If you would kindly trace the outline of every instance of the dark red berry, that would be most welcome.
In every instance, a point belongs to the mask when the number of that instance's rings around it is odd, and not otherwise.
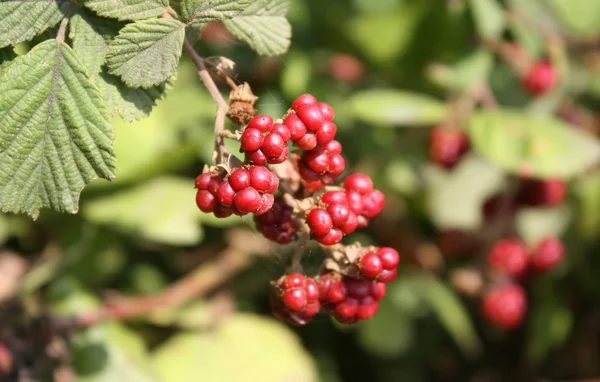
[[[303,122],[307,129],[312,130],[316,130],[320,128],[325,122],[320,110],[319,105],[313,104],[311,105],[306,105],[299,108],[296,112],[301,121]]]
[[[247,162],[251,162],[257,165],[262,166],[266,165],[268,163],[268,159],[267,158],[261,150],[260,149],[255,151],[247,152],[246,153],[245,157]]]
[[[561,262],[564,256],[564,246],[560,238],[556,237],[549,237],[544,239],[538,244],[530,257],[530,264],[533,269],[539,272],[547,271],[553,268]]]
[[[468,138],[463,130],[441,126],[433,128],[430,135],[429,158],[435,163],[445,168],[449,169],[453,168],[468,150],[469,146]]]
[[[380,259],[381,259],[383,268],[386,269],[394,269],[398,266],[400,261],[400,257],[397,251],[392,248],[386,247],[378,249],[377,254]]]
[[[362,200],[363,204],[363,210],[362,215],[368,219],[372,218],[376,216],[383,210],[385,203],[385,197],[383,193],[378,190],[373,190],[364,196]]]
[[[342,150],[342,146],[341,143],[335,140],[333,140],[328,143],[324,147],[326,151],[330,154],[341,154]]]
[[[345,164],[346,166],[345,160],[342,155],[336,154],[331,154],[329,157],[328,169],[328,173],[332,176],[336,177],[342,174],[345,169]]]
[[[275,123],[272,128],[271,132],[279,134],[283,139],[286,144],[291,138],[291,134],[289,128],[284,124],[279,123]]]
[[[224,206],[229,207],[233,205],[233,202],[236,191],[233,189],[228,181],[224,181],[220,186],[217,193],[217,198],[220,204]]]
[[[494,325],[502,329],[509,330],[514,329],[520,325],[525,315],[527,308],[527,302],[524,290],[518,284],[506,284],[495,287],[487,292],[483,297],[481,308],[482,313],[485,318]]]
[[[358,226],[358,220],[356,215],[354,212],[350,211],[347,221],[342,225],[341,224],[340,228],[344,234],[349,234],[355,231]]]
[[[326,209],[327,213],[330,215],[332,222],[334,226],[341,226],[346,223],[348,219],[350,214],[350,210],[347,204],[330,204]]]
[[[283,151],[285,147],[285,142],[283,138],[279,134],[275,133],[269,133],[265,138],[263,143],[261,147],[261,151],[268,157],[278,157]]]
[[[295,142],[296,145],[301,149],[305,151],[313,150],[317,145],[317,138],[315,134],[311,133],[306,133],[303,137],[296,141]]]
[[[330,122],[325,122],[321,127],[316,130],[316,136],[318,145],[325,145],[333,140],[335,136],[337,131],[337,127],[334,123]]]
[[[528,205],[540,207],[549,207],[558,205],[564,202],[567,194],[567,187],[565,182],[560,179],[546,179],[542,180],[538,179],[529,179],[523,181],[518,196],[520,202]]]
[[[208,189],[209,183],[211,179],[212,175],[209,173],[203,173],[196,178],[195,183],[195,187],[199,190],[204,190]]]
[[[332,228],[329,232],[323,235],[315,235],[315,240],[319,242],[321,244],[327,246],[333,245],[338,243],[342,240],[343,236],[343,231],[342,233],[341,229],[336,228]]]
[[[529,69],[522,79],[523,86],[528,93],[535,96],[543,94],[553,89],[557,85],[558,79],[557,73],[553,65],[546,61],[540,61],[533,64]]]
[[[282,298],[283,302],[288,309],[294,312],[301,312],[305,309],[307,302],[306,292],[302,289],[298,288],[287,290],[283,293]]]

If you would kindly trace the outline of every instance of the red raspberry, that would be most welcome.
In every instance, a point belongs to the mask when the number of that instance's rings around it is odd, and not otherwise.
[[[529,261],[528,250],[520,240],[515,238],[510,239],[505,239],[497,241],[492,247],[487,258],[487,263],[490,268],[498,272],[514,277],[518,277],[522,275],[526,269]]]
[[[527,308],[527,302],[524,290],[518,284],[507,284],[495,287],[486,293],[483,297],[481,305],[481,310],[484,317],[491,323],[497,327],[507,330],[514,329],[520,325],[525,315]]]
[[[287,159],[289,152],[287,149],[287,142],[290,138],[290,131],[286,126],[278,123],[274,123],[270,116],[263,115],[258,115],[249,122],[240,139],[241,145],[241,151],[245,153],[245,160],[260,165],[281,163]]]
[[[249,168],[250,182],[250,186],[259,192],[267,192],[271,187],[271,183],[273,179],[272,174],[270,170],[263,166],[252,166]]]
[[[344,234],[343,233],[341,229],[337,228],[332,228],[330,231],[323,235],[316,235],[314,236],[315,240],[319,242],[321,244],[326,246],[330,246],[339,243],[342,239]]]
[[[242,168],[238,168],[232,172],[230,176],[229,181],[231,185],[234,190],[239,191],[250,186],[250,174],[247,169]]]
[[[558,79],[557,73],[553,65],[546,61],[538,61],[532,65],[522,79],[523,86],[528,93],[535,96],[541,95],[553,89],[557,85]]]
[[[254,220],[258,230],[267,238],[281,244],[289,243],[293,239],[299,228],[299,224],[292,216],[293,209],[280,198],[274,200],[274,203],[272,208],[264,214],[259,216],[254,215]]]
[[[530,258],[531,268],[539,272],[544,272],[553,268],[561,262],[564,256],[564,246],[560,238],[556,237],[549,237],[544,239],[537,245]]]
[[[319,291],[317,284],[314,280],[299,273],[294,273],[282,276],[278,281],[274,292],[271,299],[273,305],[274,313],[280,318],[296,325],[303,325],[309,322],[320,310]]]
[[[430,136],[429,149],[429,158],[435,163],[447,169],[452,169],[469,149],[469,142],[464,130],[439,126],[432,129]]]
[[[285,125],[290,132],[290,136],[293,141],[297,141],[306,135],[307,130],[305,126],[295,113],[293,113],[286,116],[284,120]]]
[[[369,251],[358,260],[358,268],[362,276],[367,280],[373,280],[386,283],[395,279],[397,275],[397,267],[399,264],[400,258],[398,252],[392,248],[386,247],[375,250]]]
[[[373,183],[370,177],[361,173],[352,173],[345,178],[343,183],[350,209],[357,217],[357,226],[360,228],[367,226],[369,220],[379,214],[383,209],[385,205],[385,195],[378,190],[373,189]]]
[[[320,296],[323,307],[326,311],[333,315],[335,319],[344,324],[351,324],[361,320],[369,319],[377,312],[378,306],[378,302],[385,294],[385,285],[382,283],[374,283],[370,281],[351,278],[335,272],[331,272],[320,276],[317,281]]]
[[[527,179],[529,180],[524,180],[519,191],[519,201],[530,206],[543,207],[549,207],[559,205],[566,199],[567,189],[565,182],[560,179],[547,179],[543,180],[535,179]]]
[[[328,151],[328,147],[337,151],[339,142],[335,141],[331,141],[326,146],[316,146],[313,150],[307,151],[298,159],[298,169],[301,176],[304,181],[309,182],[319,181],[324,184],[330,184],[334,183],[337,177],[344,171],[346,163],[343,157],[339,154]]]

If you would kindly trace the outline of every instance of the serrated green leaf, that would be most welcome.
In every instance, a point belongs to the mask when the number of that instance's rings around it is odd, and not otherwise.
[[[446,106],[441,102],[428,96],[419,94],[388,89],[378,89],[374,90],[368,90],[356,93],[349,100],[350,108],[353,112],[355,117],[369,123],[387,126],[409,125],[413,126],[418,125],[430,125],[441,121],[446,116]]]
[[[163,99],[167,91],[172,88],[172,83],[176,77],[176,73],[167,81],[156,86],[145,89],[129,87],[122,83],[119,78],[103,72],[101,75],[101,80],[98,85],[105,95],[110,117],[118,115],[125,121],[130,122],[141,119],[149,115],[152,110],[159,100]]]
[[[115,158],[112,146],[113,137],[106,114],[106,107],[99,90],[90,80],[83,64],[67,44],[49,40],[36,46],[25,55],[19,57],[0,75],[0,209],[5,212],[25,213],[36,217],[41,207],[49,207],[60,211],[76,213],[78,209],[79,194],[86,184],[99,177],[113,179]]]
[[[497,0],[470,0],[470,7],[473,14],[475,23],[479,36],[485,38],[498,38],[503,31],[505,26],[504,12],[502,8],[498,3]]]
[[[251,2],[250,0],[181,0],[181,8],[183,20],[187,21],[205,23],[211,21],[230,19],[244,11],[249,6]]]
[[[168,0],[88,0],[83,3],[99,15],[111,18],[116,18],[119,20],[137,20],[153,18],[161,15],[166,11],[166,7],[169,5]]]
[[[233,19],[224,21],[226,28],[236,36],[248,44],[253,50],[262,55],[277,55],[285,53],[290,45],[291,31],[291,26],[285,16],[289,8],[290,4],[290,0],[255,0],[248,8],[239,15]]]
[[[250,382],[279,382],[284,381],[313,382],[318,380],[314,363],[291,330],[277,321],[249,314],[236,314],[219,323],[215,330],[183,333],[174,336],[156,350],[153,359],[157,375],[162,382],[195,382],[199,381],[228,382],[241,379]],[[233,362],[236,367],[231,367]]]
[[[133,188],[101,198],[96,199],[84,205],[82,215],[92,223],[108,225],[119,228],[130,233],[139,235],[151,241],[176,245],[195,245],[202,239],[202,231],[200,223],[201,214],[195,206],[195,191],[193,185],[193,179],[174,177],[160,177]],[[152,208],[147,207],[152,204]]]
[[[482,222],[481,207],[486,198],[502,187],[504,177],[500,169],[486,161],[472,156],[463,159],[453,171],[448,172],[436,167],[430,167],[426,175],[428,185],[427,204],[429,215],[436,226],[440,228],[469,230],[478,229]]]
[[[85,12],[83,9],[78,9],[71,17],[69,23],[69,36],[73,42],[73,49],[94,79],[99,80],[108,50],[108,41],[117,34],[122,25],[116,21],[95,16]]]
[[[120,76],[124,83],[131,87],[136,87],[148,88],[162,83],[169,79],[173,74],[181,56],[183,43],[185,35],[185,25],[176,20],[168,19],[153,19],[139,21],[126,25],[110,44],[107,56],[107,64],[109,68],[109,73]]]
[[[505,170],[517,174],[545,178],[552,177],[569,178],[581,173],[600,161],[600,144],[595,137],[579,129],[575,129],[563,122],[548,116],[527,114],[511,110],[498,110],[473,113],[469,120],[468,127],[470,140],[475,150]]]
[[[0,2],[0,48],[11,45],[30,40],[47,29],[54,26],[64,17],[71,3],[69,0],[11,0]]]

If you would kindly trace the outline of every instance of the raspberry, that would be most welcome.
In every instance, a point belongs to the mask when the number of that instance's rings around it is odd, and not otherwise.
[[[332,148],[337,151],[339,142],[335,141],[331,141],[326,146],[317,146],[313,149],[304,153],[299,159],[297,164],[300,175],[304,181],[309,182],[319,181],[324,184],[330,184],[334,183],[337,177],[344,171],[346,163],[343,157],[339,154],[328,151],[328,148]]]
[[[297,115],[306,127],[308,129],[314,131],[320,128],[325,121],[321,113],[320,108],[317,104],[312,104],[308,105],[305,105],[296,110]]]
[[[530,260],[531,268],[539,272],[544,272],[553,268],[561,262],[564,256],[564,246],[559,237],[547,237],[539,243],[531,255]]]
[[[293,209],[280,198],[274,200],[274,203],[271,209],[264,214],[259,216],[254,215],[254,220],[258,230],[267,238],[281,244],[289,243],[293,239],[299,228],[299,224],[292,216]]]
[[[522,85],[529,94],[536,96],[544,94],[551,90],[557,85],[558,79],[557,73],[553,65],[546,61],[538,61],[532,65],[522,79]]]
[[[374,316],[378,309],[378,301],[384,297],[385,293],[385,285],[382,283],[374,283],[370,281],[351,278],[347,276],[343,276],[336,272],[332,272],[320,276],[317,280],[317,284],[319,289],[319,294],[323,308],[332,315],[335,319],[344,324],[352,324],[360,320],[365,320]]]
[[[467,137],[463,130],[449,127],[438,126],[433,128],[430,134],[429,149],[429,158],[435,163],[447,169],[452,169],[469,149],[469,142]]]
[[[316,137],[318,145],[324,146],[325,145],[333,140],[336,134],[337,130],[337,126],[332,122],[325,122],[321,127],[316,130]]]
[[[231,185],[234,190],[239,191],[250,186],[250,173],[246,169],[242,168],[238,168],[232,172],[230,176],[229,181]]]
[[[317,284],[314,280],[299,273],[292,273],[281,277],[277,282],[275,290],[271,298],[275,315],[284,320],[296,325],[303,325],[309,322],[320,310],[319,291]]]
[[[372,280],[386,283],[395,279],[397,275],[397,269],[400,259],[398,252],[392,248],[386,247],[375,250],[371,250],[359,258],[357,265],[361,275],[367,280]]]
[[[365,194],[373,190],[373,183],[370,177],[364,174],[360,173],[352,173],[347,176],[343,181],[343,185],[346,190],[356,191],[361,194]]]
[[[527,179],[529,180],[524,180],[519,191],[518,199],[521,203],[532,206],[541,207],[549,207],[559,205],[566,199],[567,189],[565,182],[560,179],[547,179],[543,180],[535,179]]]
[[[492,247],[487,258],[487,263],[490,268],[498,272],[514,277],[518,277],[523,274],[527,267],[529,258],[527,249],[519,239],[512,238],[497,241]]]
[[[293,141],[300,140],[305,135],[307,131],[306,127],[298,117],[296,114],[290,114],[285,117],[284,121],[285,125],[290,132],[290,136]]]
[[[258,115],[249,122],[240,139],[241,145],[241,151],[245,153],[245,158],[247,162],[251,162],[260,165],[281,163],[286,160],[289,154],[287,150],[287,142],[290,138],[290,131],[286,126],[279,123],[274,124],[271,117],[264,115]]]
[[[314,237],[316,241],[323,245],[330,246],[339,243],[342,239],[344,234],[343,233],[341,229],[336,228],[332,228],[326,234],[322,235],[315,235]]]
[[[252,166],[249,168],[250,182],[250,186],[260,192],[265,192],[269,190],[273,179],[270,170],[263,166]]]
[[[524,290],[518,284],[507,284],[495,287],[486,293],[483,297],[481,305],[481,310],[484,317],[495,326],[502,329],[509,330],[514,329],[520,325],[523,319],[527,309],[527,302]]]

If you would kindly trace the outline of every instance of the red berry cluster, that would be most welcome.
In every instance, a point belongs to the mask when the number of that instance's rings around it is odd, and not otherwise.
[[[386,290],[385,284],[381,282],[376,282],[348,277],[335,272],[331,272],[320,276],[317,281],[322,305],[324,310],[331,314],[338,322],[345,324],[353,324],[360,320],[365,320],[374,316],[378,309],[378,302],[384,297]]]
[[[229,174],[223,175],[218,173],[206,172],[197,177],[195,184],[197,189],[196,202],[201,211],[214,213],[216,217],[223,218],[235,214],[240,216],[250,213],[257,215],[264,214],[272,208],[274,203],[273,193],[277,190],[279,183],[279,177],[264,166],[248,165],[234,170]]]
[[[358,264],[358,268],[362,277],[368,280],[387,283],[395,279],[397,275],[397,269],[400,259],[398,252],[393,249],[388,247],[384,247],[373,251],[369,251],[360,258]]]
[[[522,242],[516,238],[505,239],[497,241],[490,250],[487,259],[487,264],[491,270],[497,274],[514,279],[518,279],[528,274],[533,275],[545,272],[553,268],[560,263],[564,256],[564,247],[562,241],[556,237],[547,237],[539,242],[531,253]],[[493,288],[482,298],[482,311],[484,315],[492,324],[505,329],[512,329],[519,325],[523,318],[527,307],[527,301],[522,287],[511,280],[508,285]]]
[[[299,273],[292,273],[281,277],[277,282],[275,291],[272,297],[273,309],[274,313],[278,318],[296,325],[303,325],[309,322],[320,310],[319,293],[318,287],[314,280]]]
[[[324,245],[332,245],[340,242],[344,235],[349,234],[357,228],[362,228],[367,226],[369,219],[374,217],[382,211],[385,203],[385,197],[382,192],[373,188],[372,180],[366,174],[354,173],[347,176],[343,183],[343,190],[328,191],[323,194],[315,207],[308,213],[306,221],[315,240]]]
[[[527,301],[525,292],[520,285],[512,283],[507,283],[492,288],[483,295],[481,306],[481,311],[484,317],[492,324],[502,329],[509,330],[517,328],[521,323],[527,310]]]
[[[293,240],[299,228],[299,223],[292,215],[293,209],[280,198],[276,198],[273,205],[272,209],[261,215],[255,215],[254,219],[257,229],[267,238],[272,241],[282,244],[288,243]]]
[[[464,130],[452,127],[440,126],[432,128],[429,138],[429,157],[431,161],[447,169],[453,168],[468,151],[470,146],[468,138]]]
[[[250,121],[242,134],[240,141],[241,145],[241,149],[245,154],[245,158],[247,162],[252,162],[259,165],[272,164],[276,164],[284,162],[289,157],[289,151],[287,144],[291,137],[290,131],[286,125],[279,123],[274,123],[271,117],[264,115],[258,115]]]
[[[338,127],[332,122],[335,115],[333,109],[327,103],[317,102],[316,98],[309,94],[304,94],[296,99],[293,103],[290,112],[285,116],[284,121],[291,133],[291,138],[295,145],[305,152],[297,158],[297,164],[300,175],[308,184],[310,191],[321,189],[323,185],[332,184],[336,181],[337,177],[343,173],[346,164],[345,159],[341,156],[342,146],[339,142],[334,140]]]
[[[524,75],[521,80],[523,86],[528,93],[535,96],[538,96],[548,92],[554,88],[558,82],[558,75],[554,66],[550,63],[546,61],[539,61],[534,63]]]

